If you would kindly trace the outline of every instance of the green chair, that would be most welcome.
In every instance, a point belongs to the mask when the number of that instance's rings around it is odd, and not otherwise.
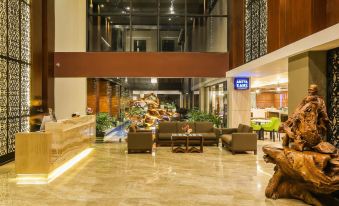
[[[269,119],[272,121],[266,124],[262,125],[262,129],[263,128],[265,132],[270,132],[270,138],[274,140],[272,141],[275,141],[275,132],[277,132],[277,136],[279,139],[280,141],[280,137],[279,130],[278,132],[281,122],[280,118],[277,117],[273,117]]]
[[[262,129],[261,125],[256,124],[255,122],[251,121],[251,122],[250,126],[254,129],[252,130],[255,131],[258,135],[258,139],[264,139],[262,138],[263,136],[263,132],[261,131]]]
[[[252,127],[254,131],[260,131],[261,129],[261,125],[256,124],[255,122],[251,121],[251,127]]]

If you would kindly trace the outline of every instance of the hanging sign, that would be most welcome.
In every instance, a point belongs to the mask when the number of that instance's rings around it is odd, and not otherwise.
[[[243,77],[237,77],[235,78],[234,79],[234,89],[237,90],[248,90],[250,85],[249,80],[249,78]]]

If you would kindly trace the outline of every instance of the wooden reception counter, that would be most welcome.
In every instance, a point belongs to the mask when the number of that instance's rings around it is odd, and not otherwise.
[[[45,132],[38,132],[16,133],[15,167],[18,181],[25,182],[29,180],[33,180],[39,183],[48,183],[59,175],[68,168],[71,167],[73,162],[89,153],[89,149],[95,137],[95,116],[89,115],[56,122],[47,122],[45,125]]]

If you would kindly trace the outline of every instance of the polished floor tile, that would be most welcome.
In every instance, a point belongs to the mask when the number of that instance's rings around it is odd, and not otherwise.
[[[126,143],[97,144],[90,155],[60,177],[47,185],[17,185],[14,180],[15,174],[13,162],[0,167],[0,206],[6,205],[21,206],[52,206],[56,205],[89,206],[95,205],[106,206],[125,206],[134,205],[139,206],[181,205],[185,206],[210,205],[216,206],[221,205],[250,206],[305,205],[301,202],[296,200],[273,200],[265,198],[264,190],[273,172],[273,164],[267,164],[263,161],[261,147],[265,144],[274,144],[269,141],[259,141],[258,155],[253,155],[253,153],[232,155],[229,151],[216,147],[206,147],[203,154],[175,154],[171,152],[169,147],[158,147],[154,158],[149,154],[126,154]]]

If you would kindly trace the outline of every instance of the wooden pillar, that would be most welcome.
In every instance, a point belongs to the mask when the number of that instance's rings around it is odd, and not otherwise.
[[[96,114],[98,114],[100,111],[100,79],[98,78],[96,78],[95,83],[95,91],[96,99],[95,97],[96,103],[95,102],[96,107],[95,105],[96,110]]]

